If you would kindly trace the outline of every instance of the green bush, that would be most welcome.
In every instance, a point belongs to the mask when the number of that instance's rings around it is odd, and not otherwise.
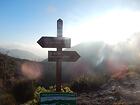
[[[22,104],[25,105],[38,105],[39,104],[40,94],[42,93],[51,92],[55,92],[56,90],[56,86],[51,86],[47,89],[43,88],[45,87],[38,86],[35,91],[34,94],[34,99],[27,102],[28,103]],[[73,93],[72,92],[74,91],[71,91],[69,87],[62,87],[61,92]]]

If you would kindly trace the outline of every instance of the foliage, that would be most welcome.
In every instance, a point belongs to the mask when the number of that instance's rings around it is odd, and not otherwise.
[[[108,77],[103,76],[105,77],[95,76],[83,76],[78,79],[73,81],[71,85],[71,89],[74,91],[79,92],[87,92],[92,90],[96,90],[100,89],[100,85],[101,87],[105,82],[106,84],[107,78]]]
[[[15,99],[14,98],[11,94],[6,93],[1,95],[0,96],[0,105],[15,105],[16,103]]]
[[[119,102],[114,102],[113,105],[129,105],[127,103],[122,101],[117,101]]]
[[[17,102],[21,104],[27,102],[29,100],[33,99],[34,95],[34,88],[32,84],[32,81],[27,81],[23,80],[25,81],[18,81],[15,85],[12,90],[12,93],[15,98]]]
[[[47,89],[43,88],[45,87],[38,86],[35,91],[34,94],[34,99],[30,101],[29,101],[23,105],[38,105],[39,103],[40,94],[42,93],[51,92],[55,92],[56,90],[56,86],[51,86]],[[62,87],[61,92],[63,92],[72,93],[72,92],[69,87]]]
[[[134,73],[134,72],[138,74],[140,74],[140,69],[139,65],[129,65],[128,68],[129,73]]]
[[[17,75],[17,71],[18,65],[15,59],[6,55],[0,53],[0,62],[1,60],[0,65],[0,78],[2,82],[1,83],[1,87],[5,89],[10,90],[13,85],[15,79]]]

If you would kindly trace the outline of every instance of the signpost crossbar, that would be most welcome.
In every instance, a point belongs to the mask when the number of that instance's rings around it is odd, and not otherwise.
[[[42,48],[57,48],[57,51],[49,51],[48,56],[48,61],[55,61],[56,63],[56,90],[57,92],[61,92],[61,85],[62,81],[61,77],[62,67],[62,61],[74,62],[80,58],[80,55],[75,51],[62,51],[62,48],[70,48],[71,46],[71,40],[70,38],[62,37],[63,35],[63,20],[59,19],[57,21],[57,37],[46,37],[44,36],[40,38],[37,42]]]

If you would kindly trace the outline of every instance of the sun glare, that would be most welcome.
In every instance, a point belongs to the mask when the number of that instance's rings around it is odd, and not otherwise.
[[[76,44],[79,42],[97,41],[103,41],[109,44],[115,44],[121,41],[123,41],[130,37],[130,35],[131,35],[137,32],[140,32],[140,20],[139,22],[140,16],[140,12],[136,11],[132,11],[126,10],[125,11],[119,10],[113,10],[101,16],[94,18],[90,18],[84,22],[79,24],[79,25],[73,27],[66,33],[70,33],[68,34],[73,36],[70,37],[74,39],[73,43]]]

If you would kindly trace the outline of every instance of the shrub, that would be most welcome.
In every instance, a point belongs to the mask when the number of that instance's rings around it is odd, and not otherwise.
[[[0,105],[16,105],[16,102],[14,98],[11,94],[5,93],[7,94],[4,94],[0,95]]]
[[[34,99],[27,102],[28,103],[22,104],[25,105],[38,105],[39,104],[40,94],[41,93],[51,92],[55,92],[56,90],[56,86],[51,86],[47,89],[43,88],[45,87],[38,86],[35,91],[34,94]],[[61,92],[63,92],[72,93],[72,92],[69,87],[62,87]]]
[[[21,104],[27,102],[29,100],[33,99],[34,95],[34,89],[32,85],[32,82],[30,81],[20,81],[17,83],[16,84],[13,88],[12,92],[17,102]]]
[[[83,76],[78,79],[73,81],[71,85],[71,89],[76,92],[88,92],[93,90],[97,90],[100,89],[101,85],[104,85],[102,84],[106,83],[107,79],[106,77],[94,76]]]

